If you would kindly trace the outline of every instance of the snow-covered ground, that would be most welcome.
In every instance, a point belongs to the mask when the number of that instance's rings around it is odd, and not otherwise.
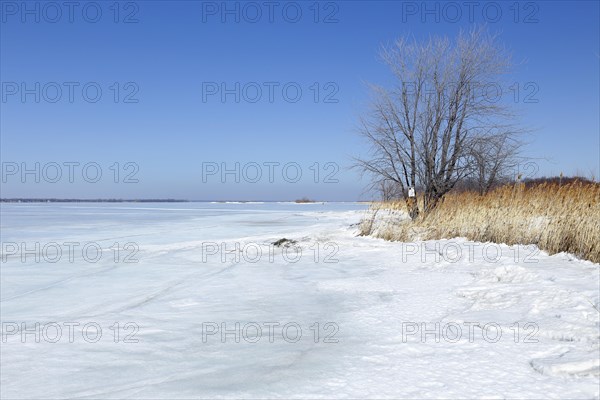
[[[1,398],[275,398],[338,397],[355,398],[599,398],[600,371],[600,324],[599,265],[562,254],[550,256],[533,248],[471,243],[463,239],[410,243],[393,243],[354,234],[367,206],[354,204],[242,204],[166,203],[160,204],[1,204],[2,248],[0,309],[2,325],[1,370]],[[269,245],[282,238],[298,241],[282,248]]]

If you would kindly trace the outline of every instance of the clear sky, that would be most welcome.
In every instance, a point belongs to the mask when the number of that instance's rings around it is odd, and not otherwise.
[[[527,175],[600,174],[599,111],[600,14],[598,1],[470,2],[347,1],[333,2],[229,2],[173,1],[22,2],[1,1],[0,71],[2,84],[1,123],[2,197],[173,198],[204,200],[291,200],[305,196],[321,200],[356,200],[368,197],[363,191],[368,182],[349,169],[353,156],[365,154],[365,144],[356,134],[357,119],[368,103],[367,82],[386,83],[390,74],[377,58],[378,48],[404,34],[426,39],[431,34],[453,35],[472,24],[486,24],[513,53],[516,71],[503,82],[502,101],[512,101],[524,125],[533,129],[523,153],[535,159],[536,167],[527,171]],[[221,176],[222,168],[235,171],[237,162],[240,170]]]

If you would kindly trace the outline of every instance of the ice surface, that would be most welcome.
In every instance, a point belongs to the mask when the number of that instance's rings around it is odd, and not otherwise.
[[[365,204],[225,204],[221,203],[135,204],[85,204],[2,204],[1,318],[2,322],[1,398],[16,398],[314,398],[598,398],[600,373],[599,265],[564,254],[550,256],[531,247],[471,243],[464,239],[433,241],[404,244],[356,236],[356,224],[364,214]],[[102,257],[96,264],[82,258],[79,246],[71,263],[65,253],[55,264],[28,255],[24,263],[6,243],[24,243],[31,248],[36,244],[73,242],[101,244]],[[121,262],[131,252],[121,249],[119,262],[115,262],[113,249],[131,242],[138,246],[137,263]],[[95,344],[84,340],[81,331],[85,323],[96,323],[103,334]],[[303,253],[295,263],[281,256],[298,256],[297,247],[273,247],[269,245],[282,237],[296,241]],[[233,332],[238,322],[242,336],[237,344],[235,334],[202,335],[223,323]],[[262,249],[263,255],[255,263],[249,251],[236,263],[235,243],[250,250]],[[40,343],[32,333],[11,332],[23,322],[31,330],[40,323]],[[209,245],[227,244],[224,263],[220,254],[208,255]],[[281,327],[288,323],[303,329],[297,342],[292,328],[284,339]],[[267,323],[280,323],[272,338],[265,329]],[[71,341],[65,323],[78,323]],[[57,324],[62,327],[62,336],[53,344]],[[115,344],[115,322],[119,323],[119,336]],[[452,335],[457,325],[463,330],[460,336]],[[499,327],[502,335],[496,342],[494,332]],[[259,336],[256,325],[264,328]]]

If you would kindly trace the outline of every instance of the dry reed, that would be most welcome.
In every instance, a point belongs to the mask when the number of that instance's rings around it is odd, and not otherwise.
[[[527,188],[522,185],[509,185],[501,187],[482,196],[474,192],[454,193],[448,194],[434,211],[413,221],[405,219],[399,224],[397,218],[394,223],[388,224],[382,229],[374,230],[373,220],[362,224],[362,233],[397,241],[429,240],[459,237],[465,237],[474,241],[512,244],[534,244],[551,254],[562,252],[567,252],[600,264],[600,183],[590,183],[574,182],[562,185],[554,184],[542,184]],[[373,204],[373,216],[382,210],[406,213],[404,201]]]

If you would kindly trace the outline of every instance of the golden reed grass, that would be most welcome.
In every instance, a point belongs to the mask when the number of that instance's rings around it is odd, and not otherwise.
[[[362,234],[371,234],[389,240],[403,241],[445,239],[457,237],[465,237],[472,241],[504,243],[509,245],[520,244],[534,244],[551,254],[562,252],[567,252],[596,263],[600,263],[600,183],[582,183],[578,181],[562,185],[546,183],[530,187],[520,185],[509,185],[498,188],[483,196],[473,192],[449,193],[434,211],[413,221],[406,219],[400,223],[388,224],[385,228],[374,231],[373,221],[362,224]],[[377,203],[373,205],[373,215],[382,210],[406,212],[406,207],[403,201],[388,203]]]

